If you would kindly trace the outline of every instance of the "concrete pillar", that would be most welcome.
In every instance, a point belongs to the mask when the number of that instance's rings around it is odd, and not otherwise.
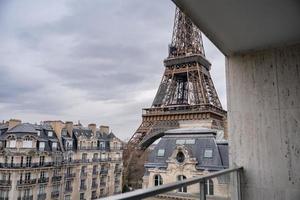
[[[292,46],[253,52],[231,56],[226,59],[227,92],[228,100],[228,111],[230,159],[231,165],[236,164],[245,168],[244,179],[242,185],[242,192],[243,200],[263,200],[267,199],[278,200],[291,200],[300,199],[300,45]]]

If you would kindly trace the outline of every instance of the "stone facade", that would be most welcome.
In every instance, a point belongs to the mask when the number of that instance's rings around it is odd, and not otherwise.
[[[143,178],[143,187],[146,188],[168,183],[176,182],[180,180],[208,174],[212,172],[224,169],[228,167],[228,145],[226,141],[217,141],[216,138],[217,133],[210,129],[197,129],[180,129],[167,131],[165,135],[161,140],[154,148],[150,154],[148,162],[145,164],[146,172]],[[208,197],[215,199],[226,199],[230,197],[229,192],[229,176],[224,176],[219,178],[215,178],[207,182],[206,192]],[[188,199],[199,198],[199,184],[195,184],[179,191],[179,190],[164,195],[160,195],[159,198],[169,199],[170,198]]]
[[[0,159],[0,200],[39,200],[58,199],[62,200],[75,199],[94,199],[115,194],[121,192],[122,178],[122,156],[123,142],[110,132],[108,126],[101,126],[97,129],[95,124],[90,124],[87,128],[79,124],[75,125],[71,122],[53,121],[49,121],[43,122],[39,125],[26,123],[22,123],[18,120],[11,120],[0,125],[0,140],[1,144]]]

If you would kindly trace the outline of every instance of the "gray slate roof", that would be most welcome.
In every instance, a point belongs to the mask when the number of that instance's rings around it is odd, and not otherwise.
[[[159,142],[151,152],[148,158],[148,163],[145,164],[145,167],[150,168],[157,167],[159,168],[163,167],[167,167],[167,160],[172,154],[178,144],[176,144],[176,140],[181,139],[195,139],[195,144],[183,144],[188,149],[190,156],[196,158],[197,162],[196,168],[200,170],[204,170],[205,169],[211,171],[220,170],[228,167],[228,143],[220,143],[218,146],[215,136],[215,131],[210,129],[196,128],[191,129],[178,129],[167,131],[165,136],[161,138]],[[212,150],[212,158],[205,158],[204,153],[206,149]],[[165,149],[165,153],[163,157],[158,157],[157,153],[159,149]]]

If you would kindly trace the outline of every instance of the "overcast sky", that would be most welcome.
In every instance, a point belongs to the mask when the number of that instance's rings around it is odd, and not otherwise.
[[[164,70],[163,59],[167,57],[168,48],[171,38],[175,8],[171,0],[92,0],[61,0],[57,1],[49,0],[0,0],[0,120],[7,120],[11,118],[17,118],[25,122],[39,123],[40,121],[59,119],[63,121],[79,121],[85,125],[92,123],[109,125],[115,134],[123,139],[129,138],[138,127],[141,121],[141,112],[143,107],[150,107]],[[212,64],[212,76],[221,101],[224,108],[226,103],[224,56],[204,36],[204,44],[206,55]]]

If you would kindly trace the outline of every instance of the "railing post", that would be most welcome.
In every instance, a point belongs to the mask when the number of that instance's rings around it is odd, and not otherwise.
[[[241,170],[237,170],[232,173],[232,191],[231,189],[232,193],[232,200],[239,200],[243,199],[241,197]]]
[[[205,188],[205,184],[206,180],[204,179],[202,179],[199,184],[200,186],[200,200],[206,200]]]

